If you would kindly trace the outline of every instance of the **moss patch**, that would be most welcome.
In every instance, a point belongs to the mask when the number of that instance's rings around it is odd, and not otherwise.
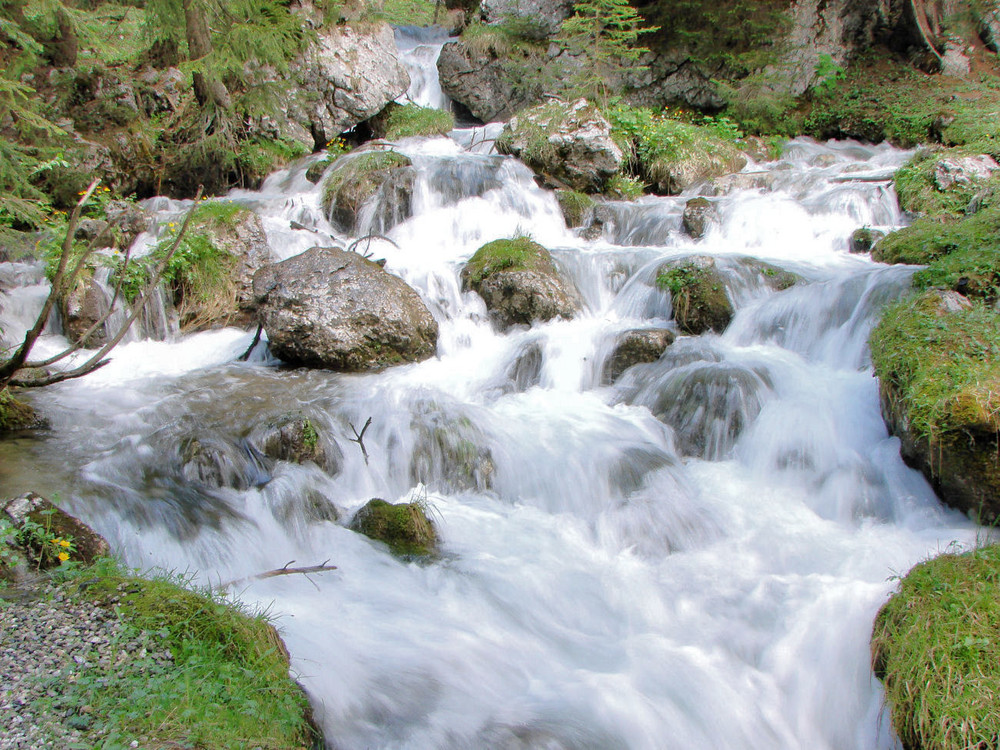
[[[935,183],[935,170],[942,159],[949,157],[962,157],[970,154],[962,148],[942,151],[922,151],[896,172],[893,182],[902,208],[911,213],[935,216],[958,216],[964,214],[972,198],[985,187],[985,183],[975,183],[965,186],[956,185],[947,190],[940,190]]]
[[[728,298],[723,280],[712,263],[691,260],[661,267],[656,278],[658,288],[671,293],[674,318],[682,332],[693,335],[699,335],[709,330],[722,332],[731,320],[734,310]]]
[[[935,293],[926,293],[889,306],[871,336],[871,349],[875,374],[899,394],[900,407],[906,415],[911,429],[920,437],[937,440],[950,433],[956,434],[969,429],[996,432],[1000,427],[1000,319],[994,311],[981,304],[974,305],[971,309],[948,313],[941,312],[939,299]]]
[[[568,228],[582,227],[589,213],[597,203],[591,196],[581,192],[570,190],[557,190],[556,197]]]
[[[27,404],[15,398],[7,388],[1,388],[0,393],[0,433],[36,428],[40,425],[40,420],[33,408]]]
[[[329,174],[324,185],[323,205],[328,214],[343,227],[352,228],[359,212],[363,205],[376,194],[383,184],[391,178],[394,170],[410,166],[411,162],[409,158],[394,151],[381,150],[362,153],[348,159],[344,159],[342,164]]]
[[[423,107],[414,104],[396,105],[391,104],[387,108],[383,123],[376,134],[389,140],[396,140],[408,137],[445,135],[455,127],[454,115],[447,111]]]
[[[371,538],[386,543],[394,554],[404,556],[424,556],[435,553],[437,546],[437,532],[419,503],[392,504],[380,499],[372,499],[360,510],[351,522],[351,529]]]
[[[69,586],[70,596],[88,599],[115,611],[123,623],[126,637],[148,643],[149,654],[134,654],[120,665],[71,664],[49,694],[53,710],[77,718],[81,728],[99,730],[100,747],[126,747],[130,737],[148,738],[150,747],[301,748],[313,745],[314,731],[305,695],[288,675],[288,656],[277,633],[263,616],[246,612],[238,605],[205,591],[197,591],[170,577],[144,578],[130,574],[108,560],[77,572]],[[170,651],[168,662],[155,655],[162,650]]]
[[[894,726],[905,747],[953,749],[996,747],[1000,741],[1000,713],[997,702],[1000,691],[1000,546],[992,545],[961,555],[947,554],[918,565],[900,582],[900,589],[877,614],[872,639],[872,656],[875,673],[884,683]]]
[[[462,275],[474,287],[496,272],[506,271],[538,270],[549,274],[554,270],[548,251],[536,242],[526,236],[517,238],[495,240],[479,248],[466,265]]]

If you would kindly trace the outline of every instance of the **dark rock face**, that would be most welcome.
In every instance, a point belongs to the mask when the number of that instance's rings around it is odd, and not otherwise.
[[[705,234],[710,224],[718,219],[716,208],[712,202],[703,197],[697,197],[689,200],[685,207],[682,218],[682,225],[684,232],[694,239],[701,239]]]
[[[706,256],[696,256],[664,264],[658,272],[657,281],[660,286],[671,293],[672,307],[675,321],[682,332],[693,335],[699,335],[709,331],[720,333],[725,330],[734,315],[734,308],[726,293],[725,281],[713,258]]]
[[[357,512],[350,524],[351,529],[375,540],[386,543],[394,554],[404,556],[425,556],[437,552],[438,537],[435,527],[419,504],[411,503],[394,505],[377,498],[371,500]]]
[[[110,549],[107,541],[95,531],[78,519],[70,515],[39,495],[30,492],[15,498],[0,502],[0,517],[5,517],[18,529],[28,520],[46,529],[46,535],[52,538],[72,539],[73,551],[71,559],[91,563],[100,557],[110,555]],[[54,554],[49,564],[57,564]],[[42,549],[34,552],[41,553]]]
[[[537,243],[523,239],[494,241],[480,248],[462,271],[463,288],[475,291],[482,297],[494,321],[503,329],[519,324],[529,326],[535,321],[547,321],[556,317],[571,318],[582,306],[574,288],[559,275],[548,251]]]
[[[459,41],[444,44],[437,63],[442,90],[453,100],[465,106],[472,115],[483,122],[493,122],[507,120],[522,108],[537,101],[539,97],[532,94],[524,87],[519,87],[514,76],[504,68],[504,59],[485,51],[478,51]]]
[[[251,446],[245,442],[238,444],[213,437],[193,437],[183,442],[180,449],[181,475],[186,481],[211,488],[220,488],[227,487],[239,490],[245,490],[255,486],[261,486],[270,480],[270,474],[260,454]]]
[[[855,230],[852,234],[849,241],[849,251],[853,254],[865,254],[870,253],[877,242],[886,235],[884,232],[865,227]]]
[[[139,234],[149,229],[151,225],[151,218],[149,213],[139,206],[129,201],[115,200],[109,202],[105,209],[105,214],[110,227],[115,234],[116,246],[121,249],[126,249]]]
[[[609,384],[616,380],[629,368],[636,364],[655,362],[675,340],[675,334],[667,329],[642,329],[625,332],[619,339],[611,355],[605,363],[602,375],[602,383]]]
[[[102,325],[97,328],[87,337],[86,333],[107,313],[109,300],[104,291],[92,276],[92,274],[80,279],[74,289],[59,300],[59,308],[65,334],[70,341],[79,342],[86,336],[85,346],[94,347],[102,346],[107,340],[106,326]]]
[[[573,0],[537,0],[531,3],[526,3],[519,0],[482,0],[480,9],[483,20],[488,24],[500,23],[511,20],[520,21],[531,38],[542,39],[552,36],[558,32],[564,20],[573,13]]]
[[[297,463],[312,462],[332,474],[339,473],[343,463],[343,454],[337,443],[318,430],[314,421],[305,416],[290,414],[272,420],[266,425],[253,433],[250,438],[251,443],[264,455],[272,459]]]
[[[327,248],[313,248],[298,256],[263,268],[254,276],[253,288],[261,320],[268,335],[272,352],[289,363],[346,371],[366,371],[400,363],[421,361],[434,355],[439,327],[417,293],[404,282],[358,254]]]
[[[611,126],[596,107],[581,99],[573,103],[553,102],[544,104],[522,113],[509,122],[497,143],[498,151],[519,157],[543,178],[582,192],[600,192],[610,178],[617,173],[625,155],[611,137]]]

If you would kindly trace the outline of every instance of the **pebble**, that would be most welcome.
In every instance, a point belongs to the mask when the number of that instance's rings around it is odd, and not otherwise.
[[[42,697],[59,698],[61,686],[73,682],[80,671],[94,667],[108,669],[116,656],[144,653],[150,644],[148,633],[125,637],[121,623],[114,613],[91,602],[68,597],[66,588],[49,584],[20,601],[0,602],[0,750],[36,750],[44,748],[91,747],[96,739],[95,733],[86,731],[91,715],[85,718],[75,711],[48,709],[38,702]],[[171,656],[166,651],[155,654],[157,661],[168,662]],[[130,747],[140,747],[140,740],[134,740]]]

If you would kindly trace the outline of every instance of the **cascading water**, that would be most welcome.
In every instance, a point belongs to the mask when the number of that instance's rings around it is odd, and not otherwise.
[[[401,60],[410,75],[410,87],[401,101],[437,109],[447,109],[449,102],[441,87],[437,71],[437,61],[442,48],[450,39],[448,32],[439,26],[425,27],[404,26],[395,28],[395,37]]]
[[[366,375],[283,369],[260,351],[250,362],[236,362],[252,335],[228,328],[167,342],[137,341],[121,346],[105,369],[36,394],[36,403],[54,427],[48,439],[4,444],[0,492],[60,488],[64,502],[106,536],[129,564],[193,572],[204,583],[241,579],[295,561],[302,566],[329,560],[339,570],[314,577],[289,576],[240,584],[239,597],[271,607],[331,748],[790,748],[869,749],[895,746],[867,656],[871,622],[898,575],[929,554],[976,539],[976,526],[940,505],[922,478],[905,466],[881,419],[865,341],[882,305],[906,291],[910,271],[848,254],[847,237],[856,226],[896,226],[902,221],[886,179],[907,155],[886,147],[793,141],[782,159],[745,177],[752,185],[716,195],[720,221],[697,244],[679,231],[684,196],[614,204],[602,238],[587,241],[566,229],[553,196],[537,187],[523,164],[487,153],[483,130],[397,144],[416,165],[412,215],[367,249],[420,292],[442,327],[436,359]],[[499,334],[491,328],[481,299],[460,289],[460,267],[481,243],[525,233],[548,247],[586,303],[578,316]],[[711,255],[725,274],[738,313],[725,334],[680,338],[656,363],[634,366],[612,385],[602,385],[603,362],[624,330],[671,326],[669,299],[654,284],[661,262],[691,255]],[[302,165],[272,176],[261,190],[230,195],[262,214],[275,255],[287,258],[315,244],[349,243],[329,226]],[[351,514],[372,497],[425,502],[443,537],[443,555],[434,561],[405,563],[345,526]],[[271,417],[303,412],[339,450],[333,468],[265,461],[248,447],[247,436]],[[184,467],[183,452],[193,439],[216,448],[234,487],[209,488]],[[797,274],[798,284],[776,293],[745,258],[752,257]],[[368,464],[350,438],[369,417]],[[16,304],[31,308],[39,293],[30,285]]]

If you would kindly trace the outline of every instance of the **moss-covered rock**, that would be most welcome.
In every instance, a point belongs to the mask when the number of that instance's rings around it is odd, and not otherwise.
[[[901,452],[905,460],[923,472],[944,502],[985,523],[1000,520],[1000,462],[996,461],[1000,431],[1000,321],[995,311],[981,304],[972,304],[956,293],[931,291],[888,307],[871,337],[872,360],[880,383],[882,412],[891,433],[901,438]]]
[[[656,281],[658,287],[670,293],[674,319],[682,332],[693,335],[699,335],[708,331],[721,333],[728,325],[734,315],[734,307],[728,297],[724,279],[712,258],[704,255],[666,263],[658,270]]]
[[[580,308],[580,300],[574,288],[559,275],[548,250],[527,237],[492,241],[479,248],[461,271],[463,288],[476,291],[483,299],[495,322],[503,329],[517,324],[528,325],[535,321],[546,321],[556,317],[571,318]]]
[[[558,190],[555,195],[568,228],[577,228],[585,226],[596,204],[595,200],[591,196],[581,192],[572,190]]]
[[[14,432],[39,428],[45,426],[45,422],[30,405],[18,399],[6,388],[0,388],[0,435],[6,432]]]
[[[317,428],[317,423],[308,417],[300,414],[286,414],[269,421],[266,425],[251,434],[250,441],[262,454],[272,459],[297,463],[312,462],[332,474],[339,473],[343,460],[343,454],[336,442]]]
[[[392,102],[368,122],[373,137],[392,141],[409,137],[426,137],[447,135],[455,126],[454,117],[449,111],[420,106],[415,104],[399,104]]]
[[[971,154],[962,149],[947,149],[934,151],[921,151],[895,174],[893,181],[902,209],[914,214],[937,216],[956,216],[964,213],[970,202],[1000,168],[991,156],[983,154]]]
[[[853,254],[866,254],[871,253],[874,247],[879,241],[885,237],[885,232],[867,227],[862,227],[855,230],[851,235],[849,239],[849,251]]]
[[[0,501],[0,517],[11,523],[15,529],[28,532],[22,534],[22,541],[30,558],[37,560],[37,567],[47,568],[60,564],[59,553],[65,554],[68,559],[90,563],[111,553],[108,542],[87,525],[39,495],[29,492],[16,498]]]
[[[360,229],[358,222],[361,209],[372,200],[379,199],[380,205],[372,231],[383,232],[410,216],[410,200],[415,177],[411,160],[407,157],[394,151],[384,150],[373,150],[346,157],[327,175],[323,190],[323,205],[332,222],[343,231],[353,233]]]
[[[391,504],[381,499],[376,498],[371,500],[357,512],[350,524],[351,529],[377,541],[384,542],[394,554],[402,556],[424,556],[433,554],[437,551],[438,537],[435,527],[419,503]]]
[[[782,291],[789,288],[803,280],[799,275],[769,263],[750,257],[739,258],[739,265],[757,275],[765,285],[775,291]]]
[[[1000,598],[996,593],[1000,570],[1000,546],[991,545],[963,554],[947,554],[919,564],[901,580],[898,592],[883,606],[875,620],[871,643],[873,671],[884,684],[893,726],[904,748],[952,750],[994,747],[1000,734],[1000,716],[996,709],[996,697],[1000,692]]]
[[[696,197],[687,201],[682,216],[682,228],[687,235],[694,239],[699,239],[703,238],[710,224],[718,221],[718,214],[714,203],[703,197]]]
[[[422,483],[435,490],[450,492],[473,490],[484,491],[492,489],[495,466],[492,453],[482,432],[467,419],[450,417],[438,410],[431,409],[414,419],[415,444],[409,467],[410,480],[414,483]]]
[[[629,368],[637,364],[655,362],[675,340],[675,334],[667,329],[638,329],[623,333],[616,341],[614,349],[605,363],[602,373],[602,383],[609,384],[614,382]]]
[[[498,152],[516,156],[536,172],[542,180],[556,187],[563,187],[582,192],[601,192],[610,178],[618,172],[624,157],[623,152],[611,137],[611,125],[596,106],[581,99],[572,103],[557,101],[549,102],[524,111],[507,124],[496,143]]]

